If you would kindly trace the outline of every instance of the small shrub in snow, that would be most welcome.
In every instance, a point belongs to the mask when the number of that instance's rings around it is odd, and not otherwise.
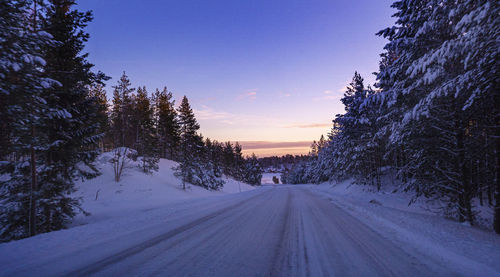
[[[124,170],[131,167],[131,162],[137,160],[137,153],[135,150],[124,147],[118,147],[120,148],[115,148],[112,152],[113,156],[112,157],[109,161],[113,166],[115,181],[115,182],[119,182]]]

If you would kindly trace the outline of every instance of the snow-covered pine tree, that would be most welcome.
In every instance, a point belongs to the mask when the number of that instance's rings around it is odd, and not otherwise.
[[[320,147],[316,161],[315,169],[314,169],[316,173],[315,177],[313,181],[315,183],[319,183],[328,181],[334,178],[334,174],[336,166],[333,162],[333,157],[334,157],[332,152],[333,148],[329,145],[333,142],[329,139],[324,141],[324,145]]]
[[[245,159],[243,179],[241,180],[248,184],[256,186],[261,184],[262,175],[263,171],[261,166],[255,154],[253,154]]]
[[[212,163],[213,169],[213,174],[218,177],[221,177],[223,173],[223,149],[221,144],[217,141],[216,140],[212,141],[208,138],[205,141],[205,146],[207,153],[207,158],[210,163]]]
[[[416,192],[417,196],[424,195],[428,197],[439,192],[432,186],[425,186],[435,182],[435,174],[432,162],[432,147],[438,147],[437,137],[433,130],[421,122],[405,120],[405,114],[412,112],[413,108],[425,95],[428,89],[426,84],[416,85],[415,76],[409,76],[409,69],[417,59],[427,52],[430,48],[436,45],[436,36],[432,35],[421,40],[416,37],[421,27],[426,25],[426,21],[432,12],[432,3],[425,1],[416,2],[408,1],[398,1],[392,5],[399,11],[394,15],[397,17],[396,26],[384,30],[378,33],[389,39],[389,43],[384,47],[387,51],[382,57],[377,86],[382,89],[381,98],[384,113],[382,117],[385,125],[378,132],[389,132],[389,143],[387,148],[389,152],[386,157],[391,155],[395,157],[395,165],[398,170],[398,175],[402,180],[406,190],[412,190]]]
[[[59,84],[42,73],[46,62],[43,58],[43,50],[54,45],[53,36],[39,29],[39,6],[32,1],[17,0],[13,1],[0,0],[0,58],[0,115],[2,119],[0,151],[0,210],[0,241],[6,241],[36,235],[40,210],[36,208],[40,205],[38,170],[43,171],[47,166],[45,155],[48,145],[54,143],[44,131],[49,109],[45,100],[43,90]]]
[[[211,153],[210,148],[206,146],[206,139],[204,142],[202,134],[196,136],[199,152],[197,154],[197,161],[198,161],[195,165],[195,173],[192,184],[203,187],[210,190],[218,190],[222,188],[225,182],[221,179],[222,175],[221,168],[217,166],[211,158]]]
[[[407,78],[413,82],[407,89],[409,93],[414,95],[412,106],[404,112],[403,117],[399,125],[400,134],[409,138],[404,154],[410,157],[407,166],[415,185],[417,193],[423,193],[445,204],[445,212],[457,217],[461,221],[475,222],[471,204],[473,192],[468,173],[466,153],[466,133],[469,117],[460,107],[463,101],[455,95],[456,87],[446,84],[453,80],[454,71],[461,67],[460,60],[449,59],[439,53],[442,46],[453,39],[452,25],[449,24],[450,2],[439,6],[437,2],[431,2],[428,8],[433,10],[426,13],[426,22],[417,31],[414,38],[420,42],[426,42],[425,46],[420,48],[421,52],[413,58],[412,63],[407,70]],[[435,54],[441,57],[433,61],[428,59]]]
[[[313,183],[319,183],[327,181],[333,176],[333,167],[330,167],[328,163],[329,159],[329,155],[328,146],[329,142],[321,135],[320,139],[311,146],[311,157],[308,163],[308,169],[305,174],[309,180],[308,182]]]
[[[175,109],[175,100],[174,100],[171,92],[168,92],[166,86],[161,92],[157,89],[154,96],[155,102],[155,116],[156,124],[159,140],[161,156],[168,159],[177,160],[177,152],[180,140],[180,129],[177,117],[177,112]]]
[[[71,0],[49,0],[43,13],[42,29],[51,34],[58,43],[49,46],[44,49],[44,58],[46,62],[44,72],[47,77],[58,80],[60,86],[46,88],[43,94],[49,109],[43,132],[45,132],[53,143],[49,144],[45,153],[46,167],[39,169],[39,186],[38,193],[39,197],[38,228],[40,232],[47,232],[60,229],[74,216],[79,207],[79,200],[69,195],[74,191],[74,180],[95,177],[98,173],[97,169],[93,166],[93,162],[98,153],[98,143],[103,135],[98,133],[99,129],[98,105],[89,95],[89,87],[107,78],[101,73],[96,74],[91,71],[92,65],[87,60],[87,54],[81,53],[89,36],[84,29],[92,19],[91,12],[80,12],[74,8],[75,2]]]
[[[363,184],[374,184],[374,178],[377,171],[377,167],[374,162],[376,160],[371,141],[374,131],[372,130],[373,122],[369,116],[370,110],[366,105],[365,100],[374,92],[370,88],[366,89],[363,82],[363,78],[356,71],[352,81],[348,86],[343,98],[341,100],[345,107],[345,114],[338,115],[335,120],[337,128],[335,140],[337,138],[336,148],[344,153],[338,157],[344,159],[336,162],[342,165],[341,170],[346,172],[341,175],[346,175],[355,178],[356,182]],[[377,188],[380,189],[380,182],[377,182]]]
[[[188,100],[185,95],[178,109],[178,120],[180,127],[180,133],[181,137],[179,153],[179,165],[175,168],[176,172],[176,176],[181,177],[184,190],[186,182],[212,190],[218,190],[224,185],[224,181],[219,177],[221,177],[214,165],[210,159],[210,153],[206,147],[202,136],[196,132],[201,128],[197,122]]]
[[[234,162],[231,176],[235,178],[237,180],[242,180],[244,175],[244,170],[245,160],[242,153],[242,148],[239,142],[235,142],[233,150],[234,154]]]
[[[310,150],[309,155],[312,156],[317,157],[318,153],[318,145],[315,139],[311,144],[310,146]]]
[[[233,170],[235,162],[235,156],[233,146],[230,141],[228,141],[224,144],[223,153],[223,162],[224,174],[228,176],[230,176],[233,174]]]
[[[466,149],[463,154],[465,158],[464,165],[468,170],[466,175],[471,178],[471,188],[472,194],[478,192],[480,200],[485,189],[489,196],[493,190],[490,185],[496,186],[496,195],[494,221],[493,225],[496,232],[500,234],[500,94],[499,75],[500,69],[498,39],[500,35],[500,6],[497,2],[485,0],[478,1],[462,0],[455,3],[448,3],[449,12],[446,16],[452,26],[452,39],[443,44],[435,52],[438,57],[428,59],[427,61],[442,62],[450,79],[445,85],[456,88],[449,92],[455,97],[458,110],[465,115],[465,141]],[[439,97],[448,90],[444,88],[440,93],[437,89],[435,95]],[[445,65],[455,64],[453,68]],[[448,60],[443,63],[444,58]]]
[[[318,153],[322,151],[326,145],[327,143],[327,142],[323,134],[322,134],[316,145],[317,145],[317,149]]]
[[[408,88],[412,86],[412,81],[407,75],[407,70],[417,56],[422,54],[427,46],[425,41],[418,41],[414,37],[420,27],[423,26],[430,11],[428,1],[397,1],[391,6],[398,10],[393,16],[397,18],[396,25],[381,31],[377,34],[383,36],[390,41],[385,47],[386,53],[382,54],[382,59],[377,77],[377,82],[376,86],[382,90],[378,95],[382,113],[378,120],[381,124],[377,135],[381,136],[385,135],[389,138],[385,158],[392,157],[393,163],[398,171],[398,175],[405,183],[410,175],[408,162],[412,162],[406,150],[410,148],[409,139],[413,134],[418,135],[418,128],[413,129],[416,133],[401,134],[400,124],[405,112],[411,109],[425,91],[425,87],[419,87],[411,93]],[[404,189],[414,189],[411,184]]]
[[[213,146],[213,150],[214,154],[213,153],[214,158],[213,161],[216,166],[220,169],[221,175],[224,174],[224,143],[213,140],[215,141],[212,141]]]
[[[308,182],[313,183],[319,183],[331,180],[339,179],[343,179],[346,177],[342,175],[345,156],[337,154],[344,150],[344,145],[342,142],[342,137],[338,135],[340,131],[339,124],[334,122],[331,132],[326,140],[322,134],[319,141],[312,145],[311,152],[316,151],[316,154],[310,155],[308,159],[300,162],[303,163],[307,163],[309,168],[306,170],[305,175],[311,178]]]
[[[118,81],[116,86],[114,86],[111,115],[110,114],[111,124],[110,131],[113,136],[113,148],[122,147],[131,147],[135,141],[135,130],[133,129],[131,119],[133,115],[133,93],[135,89],[131,87],[131,82],[124,71],[122,75]]]
[[[381,188],[381,167],[385,164],[383,154],[385,150],[386,137],[378,135],[377,134],[380,128],[378,120],[380,115],[379,104],[379,100],[377,96],[377,92],[369,86],[366,90],[366,97],[359,108],[360,117],[357,119],[363,130],[358,144],[356,150],[359,154],[359,160],[357,164],[359,170],[364,177],[366,183],[376,187],[379,191]]]
[[[333,122],[333,127],[327,141],[322,135],[319,141],[314,141],[312,145],[308,160],[302,161],[294,166],[284,177],[291,183],[305,182],[310,183],[319,183],[333,179],[339,180],[354,177],[356,182],[363,184],[370,184],[380,189],[381,184],[380,177],[380,169],[383,163],[383,157],[381,147],[381,139],[376,136],[378,129],[377,121],[379,113],[379,103],[374,90],[369,87],[365,88],[361,75],[355,72],[352,82],[348,86],[344,96],[341,100],[345,106],[345,114],[337,115]]]
[[[488,114],[498,115],[498,108],[493,106],[498,97],[498,53],[497,40],[499,32],[498,6],[489,1],[399,1],[392,5],[398,9],[396,25],[379,33],[389,39],[378,79],[382,89],[381,98],[386,105],[384,119],[391,118],[383,130],[390,130],[390,147],[397,158],[400,175],[410,176],[408,187],[420,195],[431,197],[445,204],[446,210],[462,221],[474,222],[472,199],[476,194],[482,195],[482,188],[491,186],[477,185],[481,182],[489,183],[495,180],[494,174],[488,174],[488,170],[481,170],[481,164],[486,168],[494,159],[490,154],[495,147],[488,141],[495,141],[496,129],[490,127],[499,125]]]
[[[178,120],[180,128],[180,137],[181,137],[179,153],[179,165],[176,169],[177,171],[177,175],[181,177],[183,185],[183,189],[186,189],[186,183],[192,183],[196,174],[196,168],[201,166],[200,152],[202,150],[199,144],[199,140],[197,132],[200,127],[196,120],[192,109],[186,96],[184,96],[178,110]]]
[[[353,175],[357,173],[353,168],[356,159],[355,152],[355,148],[358,141],[361,130],[358,130],[356,125],[359,111],[358,110],[362,102],[365,98],[364,89],[364,85],[362,77],[356,72],[355,73],[352,82],[348,85],[344,96],[341,100],[344,105],[345,110],[345,114],[337,115],[334,121],[336,129],[335,131],[336,135],[336,145],[337,151],[343,153],[336,158],[340,159],[335,162],[339,165],[339,170],[338,175],[343,176],[358,177]]]
[[[136,127],[137,132],[135,146],[139,156],[139,167],[146,173],[151,173],[158,170],[159,155],[158,154],[158,140],[154,124],[153,113],[153,107],[147,93],[146,87],[139,87],[137,90],[137,94],[135,98],[134,115],[132,119]]]

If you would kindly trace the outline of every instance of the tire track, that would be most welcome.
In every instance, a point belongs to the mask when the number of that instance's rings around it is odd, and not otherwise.
[[[232,219],[229,221],[219,216],[215,222],[209,226],[205,226],[198,233],[203,236],[202,241],[195,243],[187,248],[183,247],[181,253],[172,260],[161,266],[152,272],[147,274],[149,276],[161,276],[166,274],[164,273],[173,271],[175,276],[189,276],[193,275],[189,266],[186,266],[185,262],[193,260],[203,262],[202,260],[206,255],[205,249],[209,248],[211,254],[216,255],[221,252],[224,252],[225,249],[235,247],[234,245],[229,245],[228,240],[233,233],[234,230],[242,227],[241,220],[242,218],[246,219],[255,216],[254,207],[271,200],[275,192],[271,190],[268,194],[263,195],[252,203],[248,203],[245,207],[241,206],[238,211],[234,211],[225,217]],[[215,226],[210,230],[210,226]],[[204,249],[199,249],[201,245]],[[208,276],[212,274],[202,274]],[[190,233],[188,237],[192,237]]]
[[[305,196],[313,207],[311,215],[313,222],[317,223],[317,229],[324,229],[323,242],[328,245],[324,253],[319,253],[320,255],[333,257],[337,256],[342,257],[344,252],[348,256],[344,258],[350,259],[356,257],[359,268],[349,268],[349,263],[338,264],[336,268],[345,274],[355,274],[357,275],[370,272],[370,275],[393,276],[427,276],[436,274],[429,267],[422,263],[414,256],[406,252],[400,247],[389,240],[376,233],[362,222],[341,210],[333,203],[317,196],[309,191],[305,191]],[[327,270],[336,272],[335,267],[328,263],[320,266]],[[342,245],[344,249],[335,248]]]
[[[165,233],[152,238],[144,242],[128,248],[112,255],[97,262],[63,274],[63,276],[88,276],[97,273],[110,265],[114,264],[154,246],[159,243],[174,237],[207,221],[229,212],[261,196],[261,195],[270,191],[265,191],[265,192],[255,195],[242,201],[209,214],[191,222],[178,227]]]
[[[286,196],[285,210],[284,221],[280,230],[281,238],[279,243],[275,249],[273,259],[271,263],[271,267],[269,270],[271,276],[278,276],[284,263],[282,258],[286,256],[287,243],[289,239],[290,235],[290,230],[294,227],[290,225],[291,221],[291,202],[292,196],[289,189],[286,189],[287,197]]]

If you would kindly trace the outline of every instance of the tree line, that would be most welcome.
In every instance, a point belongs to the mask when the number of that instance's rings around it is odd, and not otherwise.
[[[336,116],[326,144],[319,148],[312,160],[297,164],[281,178],[290,183],[317,183],[330,180],[354,179],[356,183],[381,188],[383,175],[393,171],[403,190],[413,192],[415,198],[423,197],[439,206],[446,215],[476,225],[479,206],[488,206],[494,209],[493,228],[500,234],[500,116],[499,55],[498,38],[500,34],[500,8],[496,2],[484,0],[436,1],[432,0],[418,1],[401,0],[394,3],[396,24],[377,33],[388,40],[381,58],[375,89],[365,85],[361,76],[356,72],[342,99],[346,113]]]
[[[182,179],[184,189],[186,182],[213,190],[220,189],[224,183],[221,178],[223,174],[253,185],[259,185],[262,173],[261,167],[255,155],[244,158],[240,143],[220,142],[203,137],[199,132],[200,126],[196,119],[187,97],[183,97],[180,105],[176,108],[172,92],[168,91],[166,87],[161,90],[157,89],[150,97],[145,86],[133,88],[128,76],[124,73],[113,88],[113,96],[111,108],[108,107],[105,90],[100,84],[90,89],[91,95],[96,96],[101,104],[100,114],[103,137],[100,144],[104,151],[115,149],[115,155],[122,157],[127,154],[119,151],[129,148],[135,150],[133,154],[138,157],[141,169],[146,173],[157,171],[159,158],[164,158],[176,161],[180,164],[176,169],[176,175]]]
[[[307,155],[297,155],[285,154],[287,155],[277,156],[263,157],[258,159],[261,166],[266,170],[280,172],[291,168],[295,164],[303,161],[307,161],[311,159],[311,156]]]
[[[158,169],[158,158],[163,157],[178,161],[179,165],[176,171],[183,181],[211,189],[217,189],[223,186],[222,173],[255,185],[260,184],[261,170],[256,157],[243,158],[240,144],[222,143],[203,138],[198,132],[199,126],[185,96],[179,108],[175,110],[172,94],[165,89],[148,96],[145,86],[138,88],[136,94],[125,74],[114,88],[113,104],[109,107],[104,88],[104,82],[110,78],[103,73],[91,71],[93,67],[83,50],[90,35],[83,30],[93,18],[91,11],[83,12],[76,9],[74,0],[0,0],[0,92],[0,241],[18,239],[64,228],[78,212],[84,212],[81,208],[81,199],[74,197],[75,181],[93,178],[100,174],[93,162],[104,149],[136,148],[142,171],[151,172]]]

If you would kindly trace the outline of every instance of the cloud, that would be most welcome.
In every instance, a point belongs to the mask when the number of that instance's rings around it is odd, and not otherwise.
[[[297,124],[285,126],[285,128],[321,128],[330,127],[333,125],[330,123],[313,123],[309,124]]]
[[[309,153],[311,144],[311,141],[280,142],[262,141],[242,141],[238,142],[242,145],[242,151],[244,155],[248,155],[255,154],[259,157],[264,157],[277,155],[278,156],[289,154],[294,155],[301,155]]]
[[[237,100],[242,100],[247,99],[251,101],[255,100],[257,96],[257,90],[255,89],[253,90],[249,90],[246,92],[239,95],[238,94]]]
[[[347,91],[347,86],[344,86],[340,88],[336,91],[343,93],[345,93],[346,89]]]
[[[304,141],[286,142],[282,142],[260,141],[239,141],[239,142],[245,150],[256,149],[266,149],[287,148],[306,147],[310,147],[311,143],[311,141]]]
[[[315,97],[311,99],[316,102],[319,101],[339,101],[343,96],[343,94],[339,94],[339,92],[344,92],[342,89],[346,88],[344,86],[344,88],[337,90],[339,91],[325,90],[323,91],[323,95],[321,96]]]
[[[326,95],[319,97],[315,97],[311,99],[316,102],[319,101],[339,101],[342,97],[342,95],[334,94],[330,94],[332,95]]]
[[[203,105],[201,110],[195,109],[193,110],[197,119],[206,120],[226,119],[230,117],[230,114],[226,112],[216,111],[207,106]]]
[[[210,120],[215,121],[221,123],[225,125],[233,125],[237,124],[247,126],[273,126],[277,127],[282,123],[281,120],[275,118],[271,120],[268,116],[257,114],[241,114],[231,113],[223,111],[217,111],[203,104],[200,109],[193,108],[196,118],[200,120]]]
[[[287,93],[280,91],[279,93],[279,97],[282,98],[286,98],[291,96],[292,95],[291,93]]]

